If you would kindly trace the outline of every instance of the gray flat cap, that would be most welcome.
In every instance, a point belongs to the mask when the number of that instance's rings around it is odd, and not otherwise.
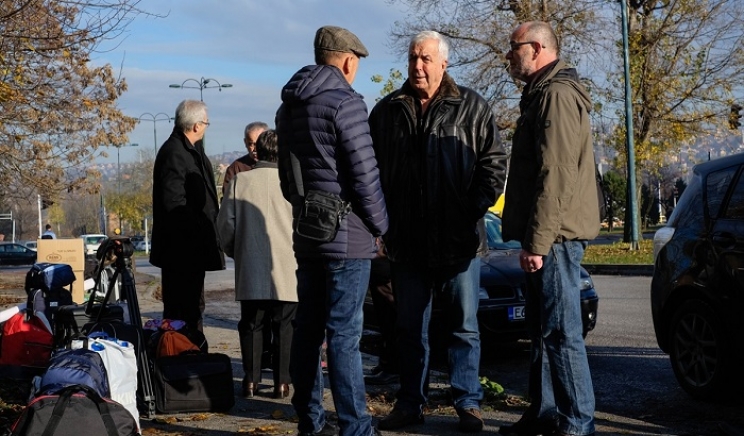
[[[314,48],[324,50],[353,53],[360,57],[365,57],[369,55],[368,51],[356,35],[343,28],[335,26],[325,26],[318,29],[314,42]]]

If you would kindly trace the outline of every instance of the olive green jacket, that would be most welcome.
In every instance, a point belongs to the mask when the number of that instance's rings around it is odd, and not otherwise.
[[[522,248],[536,254],[547,255],[553,243],[569,240],[588,240],[596,237],[600,228],[594,155],[592,144],[590,120],[591,101],[575,70],[559,60],[540,74],[524,89],[520,103],[520,116],[514,133],[503,215],[503,235],[505,240],[513,239],[522,242]]]

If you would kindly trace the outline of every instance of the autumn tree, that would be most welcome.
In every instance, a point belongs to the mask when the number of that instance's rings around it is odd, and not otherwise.
[[[9,202],[35,201],[37,194],[54,202],[63,193],[74,191],[97,192],[99,173],[88,166],[97,155],[105,155],[104,146],[121,145],[127,143],[127,134],[135,127],[136,119],[124,116],[116,107],[116,100],[127,89],[124,80],[117,78],[111,65],[93,66],[90,60],[103,43],[118,38],[130,20],[142,11],[137,9],[138,0],[0,0],[0,197]]]
[[[732,105],[740,98],[744,73],[744,2],[723,0],[628,0],[633,129],[637,181],[645,174],[658,177],[660,169],[669,164],[668,157],[683,147],[704,147],[729,135],[728,120]],[[624,103],[625,86],[620,17],[622,2],[608,0],[560,2],[545,0],[396,0],[391,2],[408,6],[409,12],[391,31],[392,46],[404,53],[410,35],[420,30],[434,29],[448,36],[452,44],[450,70],[460,82],[481,92],[490,102],[507,137],[517,116],[520,87],[508,75],[504,58],[510,33],[517,24],[531,20],[542,20],[552,24],[561,43],[561,58],[576,66],[595,103],[594,126],[612,125],[604,145],[614,149],[618,168],[622,170],[627,160]]]

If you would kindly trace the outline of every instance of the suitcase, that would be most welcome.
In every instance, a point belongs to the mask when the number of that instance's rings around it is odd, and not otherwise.
[[[234,406],[234,390],[231,360],[227,355],[219,353],[188,352],[177,356],[165,356],[154,360],[154,384],[157,411],[161,413],[202,412],[225,412]]]

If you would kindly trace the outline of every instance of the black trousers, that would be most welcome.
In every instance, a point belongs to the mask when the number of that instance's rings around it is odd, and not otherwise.
[[[272,300],[240,300],[241,316],[238,326],[243,367],[247,382],[259,383],[261,379],[261,359],[264,349],[272,347],[272,365],[274,386],[291,383],[289,372],[290,351],[293,333],[292,319],[293,321],[297,308],[297,303]],[[264,329],[266,325],[270,325],[273,338],[268,344],[265,340]]]
[[[203,314],[205,306],[204,287],[205,271],[191,268],[172,268],[164,267],[161,271],[162,296],[163,300],[163,319],[184,320],[189,328],[203,331]]]
[[[394,301],[390,301],[385,295],[390,295],[392,291],[390,267],[390,261],[385,257],[381,258],[372,259],[369,287],[375,313],[382,337],[382,344],[378,364],[381,369],[388,373],[399,374],[399,363],[396,338],[397,338],[396,329],[397,308]]]

